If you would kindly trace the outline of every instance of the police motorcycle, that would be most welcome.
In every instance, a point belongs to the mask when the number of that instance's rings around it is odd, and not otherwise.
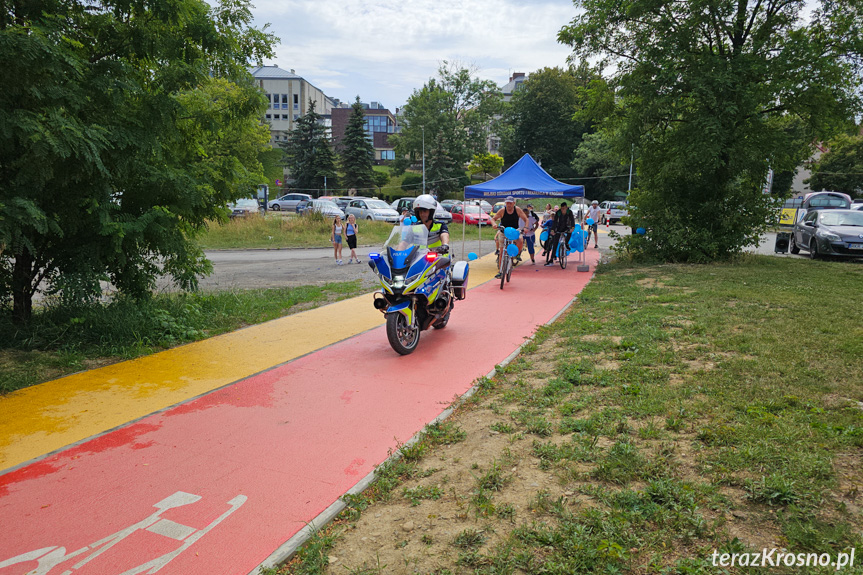
[[[412,353],[417,347],[421,332],[430,328],[443,329],[447,324],[456,300],[463,300],[466,295],[469,263],[461,261],[454,263],[445,255],[449,247],[429,248],[429,229],[415,219],[406,219],[402,224],[395,227],[380,253],[370,253],[369,265],[378,276],[382,287],[380,292],[375,293],[374,306],[386,315],[386,332],[390,344],[397,353],[404,355]]]

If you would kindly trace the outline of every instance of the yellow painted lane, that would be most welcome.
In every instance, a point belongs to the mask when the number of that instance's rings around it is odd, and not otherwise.
[[[17,391],[0,398],[0,470],[16,466],[35,458],[291,360],[383,324],[384,316],[372,306],[372,294],[364,294],[357,297],[143,357],[68,376]],[[496,272],[494,255],[470,263],[469,288],[490,280]]]

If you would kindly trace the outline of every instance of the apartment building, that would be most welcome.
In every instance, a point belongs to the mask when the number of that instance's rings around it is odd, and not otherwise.
[[[287,140],[289,131],[293,130],[298,118],[308,113],[310,100],[315,103],[316,112],[322,116],[325,126],[331,128],[331,111],[338,104],[313,85],[295,73],[295,70],[284,70],[275,65],[255,67],[250,71],[260,87],[266,94],[270,104],[264,118],[270,125],[272,145],[277,145]]]
[[[399,126],[395,115],[378,102],[371,102],[371,104],[363,103],[365,120],[365,130],[367,139],[371,142],[375,152],[375,161],[379,163],[384,161],[395,160],[394,146],[389,142],[389,135],[399,132]],[[340,150],[341,144],[349,118],[352,113],[352,107],[346,103],[342,103],[331,109],[333,142],[336,150]]]

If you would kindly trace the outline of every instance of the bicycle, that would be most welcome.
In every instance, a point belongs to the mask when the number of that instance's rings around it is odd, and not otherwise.
[[[567,256],[569,249],[569,247],[566,240],[567,236],[566,232],[560,234],[557,251],[558,251],[558,260],[561,268],[566,270],[567,260]]]
[[[508,250],[509,246],[513,245],[521,234],[514,228],[508,228],[503,232],[506,241],[503,247],[499,252],[498,257],[498,267],[500,278],[500,289],[502,290],[505,284],[510,281],[512,270],[514,266],[514,256],[509,255]],[[509,235],[515,237],[507,237],[506,230],[515,230],[515,235],[511,231]]]

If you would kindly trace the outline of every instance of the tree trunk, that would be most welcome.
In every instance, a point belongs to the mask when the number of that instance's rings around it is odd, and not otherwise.
[[[18,324],[25,324],[30,321],[32,314],[32,302],[33,288],[32,283],[35,275],[34,264],[34,258],[30,251],[25,248],[21,254],[16,255],[13,269],[12,280],[13,304],[13,321]]]

